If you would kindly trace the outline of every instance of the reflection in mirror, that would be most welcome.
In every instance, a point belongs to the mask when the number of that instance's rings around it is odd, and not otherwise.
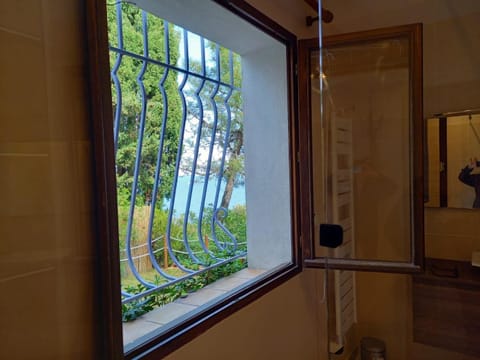
[[[428,162],[428,174],[429,200],[425,205],[429,207],[471,208],[480,208],[480,109],[441,114],[427,120]]]

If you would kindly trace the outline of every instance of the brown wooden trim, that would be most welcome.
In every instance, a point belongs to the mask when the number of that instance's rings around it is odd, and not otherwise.
[[[396,262],[365,260],[341,259],[328,259],[328,267],[349,270],[414,273],[422,270],[424,266],[424,137],[423,110],[423,85],[422,24],[413,24],[330,36],[322,38],[322,44],[325,48],[349,44],[357,44],[363,42],[400,37],[408,37],[411,45],[410,52],[410,82],[411,100],[410,115],[412,131],[411,146],[412,178],[411,182],[412,230],[411,262]],[[311,131],[310,118],[310,101],[305,105],[306,98],[305,91],[309,91],[310,84],[303,74],[308,72],[309,65],[305,57],[309,58],[312,51],[319,50],[318,39],[310,39],[299,42],[300,65],[308,68],[299,70],[299,76],[302,80],[300,84],[300,121],[305,130],[302,134],[302,141],[306,143],[311,140],[303,139],[304,132]],[[309,244],[304,243],[304,265],[308,267],[325,268],[326,262],[324,258],[315,258],[313,236]],[[302,154],[306,163],[305,167],[312,166],[311,144],[308,155]],[[303,171],[301,176],[311,176],[311,169]],[[308,220],[313,228],[313,219]],[[307,151],[306,144],[301,150]],[[304,220],[304,226],[306,226],[307,220]],[[312,134],[306,134],[310,138]],[[314,194],[310,189],[310,195]]]
[[[298,113],[299,118],[298,147],[298,162],[300,170],[301,192],[300,196],[302,239],[303,258],[309,259],[314,257],[314,242],[313,195],[313,187],[312,152],[311,135],[312,131],[311,118],[311,110],[310,71],[310,60],[312,51],[318,51],[318,41],[306,40],[301,40],[298,44]]]
[[[422,41],[423,37],[422,24],[414,24],[403,27],[410,33],[410,44],[411,48],[410,55],[410,76],[412,97],[410,116],[413,129],[413,146],[412,150],[413,172],[413,183],[412,190],[413,204],[412,229],[413,233],[412,256],[412,263],[424,269],[424,263],[424,176],[424,135],[423,104],[423,45]]]
[[[443,169],[440,173],[440,207],[448,207],[448,180],[447,171],[448,167],[447,144],[447,117],[441,117],[437,120],[439,120],[439,159],[442,164],[443,162]]]
[[[306,3],[314,10],[318,13],[318,1],[316,0],[304,0],[305,4]]]
[[[301,272],[303,265],[302,242],[302,235],[308,228],[303,228],[302,217],[302,199],[304,199],[304,195],[302,191],[304,185],[302,181],[301,173],[302,169],[297,157],[301,141],[299,134],[301,127],[298,114],[299,109],[298,100],[298,50],[296,37],[292,38],[287,38],[288,44],[286,49],[287,53],[288,89],[289,132],[288,136],[289,140],[290,187],[291,215],[292,220],[291,224],[292,228],[292,255],[294,262]]]
[[[110,86],[106,5],[105,0],[86,0],[87,48],[89,83],[90,119],[91,131],[93,138],[93,151],[95,202],[96,245],[96,270],[95,274],[96,284],[96,321],[98,325],[96,337],[98,343],[97,355],[99,359],[119,359],[123,357],[123,349],[121,315],[118,227],[116,197],[115,161],[112,131],[113,127],[112,100]]]
[[[330,23],[333,20],[334,16],[332,12],[322,7],[321,14],[322,21],[326,23]],[[316,0],[304,0],[314,11],[318,13],[318,1]]]
[[[410,24],[408,25],[404,25],[363,31],[339,34],[324,37],[322,41],[324,47],[332,47],[338,45],[358,44],[360,42],[365,42],[385,39],[389,39],[397,37],[409,37],[409,39],[416,39],[420,40],[420,46],[422,37],[418,38],[417,32],[419,28],[421,36],[421,24]]]
[[[244,0],[212,0],[215,2],[247,21],[257,28],[283,43],[288,42],[296,42],[296,36],[270,18],[265,15]]]

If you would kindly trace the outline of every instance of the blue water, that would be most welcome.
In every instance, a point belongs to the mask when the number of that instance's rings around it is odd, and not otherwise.
[[[177,187],[174,206],[175,212],[178,215],[185,213],[187,201],[190,182],[190,176],[183,176],[178,179]],[[190,211],[198,214],[200,208],[204,184],[202,178],[202,182],[194,182],[190,207]],[[245,205],[245,185],[240,185],[234,188],[229,206],[230,209],[238,205]],[[208,184],[208,186],[205,199],[206,199],[205,203],[207,206],[214,203],[217,184],[217,179],[211,179]],[[225,186],[225,182],[222,182],[219,193],[217,206],[220,206],[221,200]],[[166,200],[164,204],[168,207],[170,206],[170,201]]]

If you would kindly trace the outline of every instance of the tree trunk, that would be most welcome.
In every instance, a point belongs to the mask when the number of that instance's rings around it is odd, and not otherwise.
[[[236,178],[239,171],[235,171],[230,168],[231,163],[237,160],[238,156],[240,155],[243,144],[243,130],[241,131],[237,131],[237,133],[232,135],[230,142],[233,144],[233,149],[232,156],[226,169],[224,173],[227,180],[226,186],[224,190],[221,203],[221,207],[228,209],[231,199]]]
[[[228,177],[225,189],[223,193],[221,204],[221,207],[228,209],[229,204],[232,196],[234,185],[235,177],[233,176],[229,176],[231,177]]]

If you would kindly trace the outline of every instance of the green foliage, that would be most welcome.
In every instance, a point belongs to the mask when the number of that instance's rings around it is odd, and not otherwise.
[[[181,297],[187,297],[189,293],[194,292],[222,278],[230,275],[242,269],[247,267],[247,263],[244,258],[240,258],[228,263],[209,270],[198,275],[171,286],[166,287],[140,300],[130,302],[122,305],[122,321],[127,322],[133,320],[157,307],[165,305],[172,302]],[[132,295],[142,293],[148,289],[143,285],[139,284],[136,286],[131,286],[124,289]]]
[[[141,151],[138,186],[136,200],[139,205],[151,200],[160,141],[160,133],[164,132],[164,145],[162,150],[161,179],[157,201],[161,204],[164,198],[169,198],[173,178],[177,149],[179,145],[179,133],[182,110],[180,96],[177,89],[177,72],[170,71],[163,82],[166,94],[165,100],[159,87],[167,70],[163,67],[153,64],[145,65],[143,61],[127,56],[122,56],[121,63],[117,73],[121,88],[121,111],[116,163],[118,195],[131,194],[135,163],[142,122],[142,98],[146,100],[143,140]],[[171,24],[169,30],[170,59],[165,59],[165,35],[164,21],[154,16],[147,14],[149,57],[174,64],[179,60],[179,34]],[[123,42],[125,50],[140,55],[144,55],[144,42],[142,30],[142,11],[134,5],[122,3]],[[109,6],[107,11],[109,41],[112,46],[118,46],[118,32],[115,6]],[[120,99],[112,80],[113,105],[115,110]],[[112,70],[117,60],[118,54],[111,50],[110,61]],[[163,128],[163,118],[165,114],[164,101],[166,101],[168,109],[166,123]],[[143,84],[144,94],[140,84]]]
[[[238,245],[237,251],[233,253],[233,247],[228,244],[232,244],[232,240],[220,227],[216,226],[215,231],[218,241],[223,245],[227,245],[227,249],[231,249],[221,256],[223,257],[229,257],[238,253],[246,251],[246,205],[238,205],[229,210],[227,216],[221,216],[224,215],[221,211],[218,216],[221,223],[228,229],[230,233],[234,235]],[[210,207],[205,210],[203,221],[203,229],[210,229],[213,215],[213,209]],[[220,248],[213,251],[220,253]]]
[[[220,153],[226,148],[226,159],[222,175],[227,184],[223,193],[220,207],[228,209],[232,193],[233,187],[244,183],[244,155],[243,138],[244,134],[243,103],[241,92],[236,89],[231,92],[229,87],[222,85],[216,90],[216,83],[208,81],[204,83],[199,79],[193,78],[185,92],[189,110],[189,116],[202,123],[201,142],[200,149],[207,149],[210,144],[214,130],[215,132],[215,148]],[[206,77],[216,79],[218,69],[220,74],[220,80],[224,83],[240,88],[242,84],[241,59],[239,55],[232,52],[232,56],[230,59],[230,50],[223,47],[218,47],[218,53],[216,44],[206,41]],[[212,117],[205,116],[208,111],[212,111],[210,100],[211,94],[215,94],[214,98],[217,105],[217,123],[215,128]],[[200,113],[198,105],[198,100],[194,93],[203,85],[199,95],[204,106],[204,117],[200,118]],[[215,176],[220,170],[220,160],[213,162],[209,176]],[[206,175],[206,164],[197,164],[197,174]],[[190,68],[200,73],[201,66],[198,61],[192,61]],[[230,129],[227,135],[228,115],[230,114]],[[230,62],[232,60],[233,75],[230,71]],[[192,165],[183,167],[188,169]],[[217,60],[219,65],[217,70]],[[193,143],[188,145],[193,147]]]
[[[131,321],[157,307],[165,305],[192,292],[196,291],[217,280],[230,275],[246,267],[247,263],[245,258],[240,258],[214,268],[174,285],[167,287],[147,296],[143,299],[122,305],[122,313],[123,321]],[[225,220],[225,224],[237,237],[239,243],[246,242],[246,206],[235,206]],[[159,235],[165,228],[167,220],[167,212],[159,209],[154,221],[154,236]],[[183,217],[174,219],[171,228],[172,236],[182,239]],[[195,263],[186,255],[177,255],[184,266],[193,270],[201,270],[201,266]],[[236,254],[230,251],[220,251],[212,240],[209,248],[220,258],[227,258]],[[132,294],[136,294],[144,292],[148,289],[142,284],[124,286],[124,290]],[[189,239],[196,239],[196,222],[189,222],[187,232]],[[204,220],[206,225],[210,223],[213,209],[207,207]],[[172,245],[175,250],[186,251],[182,242],[173,241]],[[218,236],[220,241],[230,242],[231,240],[219,231]],[[207,267],[215,263],[214,259],[203,257]],[[145,236],[140,228],[134,228],[134,236]],[[159,252],[157,258],[158,263],[163,267],[163,253]],[[199,243],[191,243],[193,252],[201,249]],[[158,276],[153,282],[158,285],[164,280]],[[246,250],[246,245],[240,245],[237,252]],[[160,242],[155,246],[162,247],[164,242]],[[196,219],[196,215],[192,214],[191,218]],[[173,265],[170,258],[169,266]],[[139,207],[139,213],[143,213]],[[121,210],[123,214],[126,209]]]
[[[113,111],[119,107],[120,114],[116,161],[119,231],[121,249],[125,249],[129,215],[133,211],[130,246],[144,245],[148,237],[149,217],[159,151],[160,139],[163,134],[164,143],[161,152],[160,179],[152,227],[152,239],[163,238],[167,229],[168,213],[163,207],[163,200],[170,198],[175,168],[177,150],[184,145],[179,143],[182,108],[181,97],[178,88],[179,73],[124,54],[116,72],[120,85],[119,93],[112,79]],[[215,151],[218,153],[227,148],[227,156],[223,176],[227,183],[221,206],[228,209],[232,187],[243,182],[244,172],[243,145],[243,117],[241,91],[235,90],[230,96],[228,87],[220,86],[215,97],[218,108],[218,124],[215,135]],[[159,306],[166,304],[246,267],[245,259],[238,259],[161,290],[142,299],[123,305],[123,321],[129,321]],[[148,57],[177,66],[180,58],[180,32],[170,23],[168,30],[169,58],[166,58],[165,46],[166,22],[147,13],[148,35]],[[145,55],[142,11],[133,4],[121,3],[121,16],[124,50],[141,56]],[[184,233],[184,215],[173,217],[169,233],[174,251],[186,251],[183,241],[173,241],[186,237],[193,251],[202,253],[197,227],[199,220],[195,214],[189,213]],[[199,79],[190,76],[184,91],[188,105],[189,117],[197,118],[204,125],[201,135],[202,150],[207,147],[212,136],[213,126],[211,117],[200,119],[198,101],[194,95]],[[233,78],[229,70],[229,49],[219,48],[220,76],[221,81],[241,88],[241,64],[239,55],[233,55]],[[245,205],[231,209],[228,216],[218,219],[243,244],[246,240],[246,216]],[[231,240],[217,225],[214,231],[221,245],[219,248],[211,238],[209,248],[217,257],[224,258],[233,256],[246,249],[246,245],[241,245],[236,251],[230,246]],[[116,6],[108,6],[108,36],[111,47],[119,47]],[[216,45],[207,40],[207,75],[215,79]],[[210,99],[216,85],[212,82],[207,81],[200,95],[206,113],[212,110]],[[202,238],[211,232],[213,209],[208,208],[202,221]],[[132,295],[148,290],[130,278],[123,288]],[[199,265],[191,261],[188,255],[178,254],[178,258],[188,269],[201,270]],[[132,194],[135,164],[138,156],[139,162],[138,184],[135,194]],[[119,58],[118,52],[110,51],[110,63],[113,70]],[[160,266],[173,266],[171,258],[168,264],[163,264],[163,251],[157,251],[157,261]],[[226,137],[227,117],[227,107],[231,113],[231,126],[230,135]],[[213,260],[205,253],[198,256],[206,264],[214,264]],[[190,70],[199,72],[200,64],[191,60]],[[122,265],[122,276],[125,280],[129,273],[125,261]],[[161,250],[164,246],[163,241],[154,242],[154,249]],[[218,160],[213,166],[211,176],[220,170]],[[166,280],[158,278],[153,280],[157,285]],[[196,171],[201,174],[206,168],[201,166]],[[183,170],[187,172],[193,168],[187,166]],[[133,210],[130,205],[133,198],[134,202]],[[165,94],[160,90],[163,86]]]

